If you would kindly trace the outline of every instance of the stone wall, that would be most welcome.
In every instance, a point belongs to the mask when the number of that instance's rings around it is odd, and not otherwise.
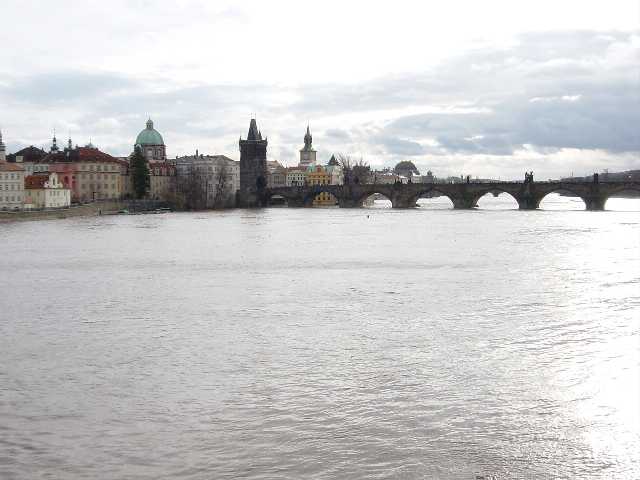
[[[0,212],[0,222],[60,219],[81,216],[94,216],[113,213],[123,210],[127,210],[131,212],[138,212],[151,211],[160,208],[171,208],[168,202],[148,200],[114,200],[112,201],[99,201],[91,203],[79,205],[73,205],[69,208],[45,210],[34,211]]]

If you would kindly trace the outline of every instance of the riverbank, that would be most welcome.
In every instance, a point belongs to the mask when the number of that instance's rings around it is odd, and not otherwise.
[[[88,204],[74,205],[68,208],[51,210],[6,212],[0,212],[0,223],[18,221],[49,220],[60,219],[83,216],[93,216],[116,213],[122,210],[126,210],[130,212],[138,212],[153,211],[159,208],[169,208],[168,202],[145,200],[114,200],[112,201],[105,201],[93,202]]]

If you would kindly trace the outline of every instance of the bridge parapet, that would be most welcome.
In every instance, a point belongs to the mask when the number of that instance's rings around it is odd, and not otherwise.
[[[312,205],[314,198],[321,193],[326,192],[335,196],[340,207],[345,208],[361,207],[366,198],[374,194],[382,194],[391,201],[393,208],[414,208],[418,199],[430,193],[437,193],[449,197],[455,209],[470,209],[476,207],[479,199],[487,193],[504,192],[512,196],[522,210],[533,210],[539,208],[540,203],[548,194],[556,192],[567,192],[580,198],[584,201],[587,210],[603,210],[606,202],[610,196],[623,191],[631,190],[640,192],[640,182],[534,182],[475,182],[451,184],[372,184],[326,185],[280,187],[265,189],[262,203],[266,205],[272,196],[279,195],[286,199],[289,206],[299,207]]]

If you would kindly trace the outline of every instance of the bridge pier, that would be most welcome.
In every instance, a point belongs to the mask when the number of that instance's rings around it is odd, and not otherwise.
[[[395,197],[391,199],[392,204],[392,208],[397,209],[405,209],[414,208],[416,205],[414,198]]]
[[[465,198],[452,198],[450,197],[453,203],[454,209],[472,209],[477,207],[477,200],[473,199]]]
[[[535,210],[539,208],[539,200],[534,199],[533,197],[527,196],[528,197],[524,197],[516,198],[520,210]]]
[[[607,199],[606,197],[598,196],[583,198],[586,206],[586,210],[591,211],[605,211],[605,206]]]
[[[338,199],[338,206],[341,208],[358,208],[362,206],[362,204],[356,200],[352,198],[348,198],[342,197]]]

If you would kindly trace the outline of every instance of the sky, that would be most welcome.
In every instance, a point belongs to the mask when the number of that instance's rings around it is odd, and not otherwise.
[[[640,168],[640,0],[467,1],[427,2],[409,1],[266,1],[129,0],[25,1],[3,0],[0,10],[0,128],[9,153],[30,144],[48,148],[54,129],[60,142],[89,143],[115,156],[129,155],[136,136],[150,116],[166,142],[168,157],[199,153],[225,155],[239,160],[238,138],[246,135],[252,115],[269,142],[268,157],[288,165],[296,165],[308,123],[319,161],[326,163],[334,152],[346,154],[380,168],[410,159],[423,174],[430,169],[436,176],[467,175],[484,178],[521,179],[528,170],[543,179]]]

